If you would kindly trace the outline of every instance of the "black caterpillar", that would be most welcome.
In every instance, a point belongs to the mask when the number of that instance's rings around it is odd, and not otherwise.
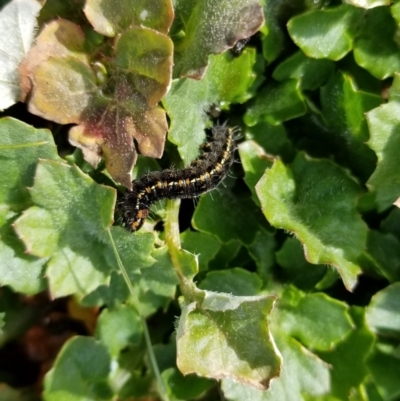
[[[202,145],[202,154],[185,169],[168,169],[156,172],[151,172],[132,182],[133,186],[132,191],[127,191],[118,202],[119,211],[122,219],[122,225],[130,231],[136,231],[140,229],[149,214],[149,209],[152,204],[162,199],[193,198],[210,191],[217,187],[226,176],[234,160],[234,152],[236,148],[235,139],[235,129],[228,127],[224,124],[212,127],[212,140]]]

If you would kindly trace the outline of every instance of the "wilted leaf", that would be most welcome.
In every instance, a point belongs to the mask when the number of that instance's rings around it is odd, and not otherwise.
[[[89,0],[85,2],[84,12],[96,31],[106,36],[114,36],[130,27],[142,25],[164,33],[168,33],[174,14],[171,1],[167,0],[111,0],[106,1],[98,0]]]
[[[201,304],[192,303],[183,306],[177,334],[178,353],[177,364],[183,374],[195,373],[201,376],[218,379],[227,377],[260,389],[268,388],[271,379],[279,375],[281,361],[269,334],[267,319],[275,297],[263,296],[239,297],[221,293],[216,293],[205,291],[203,300]]]
[[[0,35],[2,39],[0,43],[0,110],[5,109],[17,102],[20,96],[20,78],[18,72],[18,66],[26,56],[33,40],[37,23],[36,18],[41,8],[40,2],[33,0],[14,0],[9,2],[0,11]]]
[[[105,159],[108,171],[115,180],[131,189],[131,169],[136,160],[136,152],[133,139],[138,142],[138,147],[142,154],[153,157],[162,157],[167,126],[165,113],[157,104],[165,94],[170,84],[172,65],[172,42],[167,36],[152,29],[140,26],[128,29],[116,38],[113,52],[114,58],[110,60],[100,58],[94,63],[83,51],[84,37],[78,25],[58,19],[44,28],[28,58],[26,67],[22,72],[33,81],[33,91],[29,106],[30,110],[36,114],[63,124],[78,124],[70,130],[70,142],[82,148],[87,161],[96,167],[102,155]]]
[[[366,240],[367,228],[356,210],[356,202],[360,192],[358,185],[346,175],[344,171],[328,161],[310,160],[300,153],[290,167],[284,166],[282,162],[277,160],[272,168],[266,172],[257,185],[256,190],[262,206],[263,211],[268,220],[273,226],[294,232],[297,237],[304,245],[306,258],[311,263],[333,265],[339,272],[347,288],[352,289],[356,282],[356,276],[361,271],[358,260],[364,249]],[[341,221],[346,221],[345,226]]]
[[[175,43],[175,56],[174,77],[189,77],[197,79],[201,79],[205,73],[208,63],[209,54],[218,54],[233,46],[238,40],[252,36],[262,26],[264,19],[261,4],[256,0],[210,0],[206,2],[200,1],[175,1],[175,12],[184,33],[181,40],[177,39]]]

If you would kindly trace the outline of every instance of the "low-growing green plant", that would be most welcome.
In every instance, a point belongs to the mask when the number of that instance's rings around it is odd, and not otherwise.
[[[294,401],[395,401],[400,399],[400,162],[400,1],[383,0],[192,0],[113,0],[59,1],[13,0],[0,2],[0,107],[3,111],[0,126],[0,400],[31,400],[62,401],[159,399],[165,400]],[[222,185],[196,202],[167,199],[154,205],[144,227],[133,234],[124,229],[118,217],[117,197],[132,187],[132,181],[153,170],[186,168],[198,156],[208,128],[224,122],[241,130],[235,164]],[[21,374],[28,362],[37,364],[30,379]]]

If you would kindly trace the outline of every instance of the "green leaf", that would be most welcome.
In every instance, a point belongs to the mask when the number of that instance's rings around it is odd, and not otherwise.
[[[105,2],[98,0],[88,0],[85,4],[84,11],[86,16],[96,30],[103,35],[112,37],[132,26],[142,25],[164,33],[168,33],[174,15],[171,0],[159,0],[153,1],[142,0],[138,1],[126,0],[113,0]]]
[[[279,314],[276,318],[275,324],[278,325],[280,330],[297,339],[308,348],[323,351],[330,350],[343,338],[352,331],[352,323],[349,315],[347,306],[343,303],[333,299],[322,293],[317,293],[304,296],[298,299],[300,293],[296,291],[291,292],[287,291],[279,302]]]
[[[67,342],[58,356],[53,367],[46,375],[44,385],[44,399],[47,401],[58,401],[62,400],[75,401],[85,401],[90,399],[97,400],[110,400],[113,394],[107,382],[107,378],[110,371],[110,357],[105,346],[94,340],[93,338],[76,336]]]
[[[153,251],[152,255],[156,262],[151,266],[141,270],[140,274],[136,273],[132,278],[132,281],[137,283],[136,289],[140,307],[140,311],[142,315],[147,316],[154,313],[157,309],[161,308],[166,309],[171,301],[174,299],[176,292],[176,288],[179,283],[179,280],[172,264],[170,256],[166,247],[161,247]]]
[[[330,162],[323,160],[313,160],[308,158],[300,152],[291,166],[284,166],[282,162],[277,160],[272,168],[266,172],[257,185],[256,190],[266,217],[273,226],[294,232],[298,239],[304,244],[306,258],[310,263],[319,264],[329,264],[335,266],[342,278],[346,287],[350,289],[355,285],[357,275],[361,270],[358,264],[358,259],[364,250],[366,239],[367,227],[356,211],[356,202],[360,192],[358,185],[339,168]]]
[[[98,320],[96,330],[96,338],[98,339],[107,347],[112,358],[116,358],[123,349],[129,346],[132,346],[137,348],[142,345],[143,339],[143,327],[139,316],[135,309],[130,305],[121,305],[117,308],[112,310],[108,309],[103,310]]]
[[[345,56],[352,48],[358,22],[362,16],[361,10],[354,7],[343,4],[335,8],[331,8],[323,10],[316,10],[296,16],[289,21],[288,26],[288,30],[291,37],[296,44],[308,57],[315,58],[327,58],[333,60],[339,60]]]
[[[280,250],[276,254],[276,259],[283,271],[283,279],[290,282],[302,290],[310,290],[322,279],[326,272],[327,268],[321,265],[313,265],[307,262],[304,255],[304,251],[299,241],[294,238],[287,238]]]
[[[334,64],[332,61],[323,59],[315,59],[307,57],[302,51],[298,51],[285,60],[276,67],[272,75],[275,80],[282,81],[289,79],[296,79],[300,81],[300,88],[303,90],[315,90],[325,83],[334,70]]]
[[[398,282],[385,288],[374,295],[367,309],[366,316],[367,323],[371,330],[377,334],[387,337],[393,337],[399,340],[400,336],[400,283]]]
[[[365,143],[369,138],[369,134],[365,117],[365,113],[380,105],[382,101],[380,96],[374,95],[358,90],[354,81],[350,76],[338,72],[330,77],[331,78],[325,86],[321,88],[321,98],[322,112],[328,127],[330,127],[340,148],[336,153],[338,159],[343,160],[351,167],[353,171],[365,181],[372,173],[376,165],[376,157],[369,147]]]
[[[256,205],[260,207],[260,204],[255,191],[255,187],[257,183],[267,169],[269,169],[272,165],[273,160],[270,156],[266,154],[262,147],[253,141],[245,141],[238,145],[240,159],[245,173],[244,179],[247,185],[252,193],[252,198]]]
[[[275,125],[295,118],[306,114],[306,106],[301,92],[299,89],[299,83],[295,80],[288,80],[280,83],[271,83],[258,93],[257,97],[249,106],[244,116],[244,121],[246,125],[253,126],[262,121]]]
[[[400,280],[400,241],[393,235],[389,233],[384,234],[374,230],[370,230],[368,234],[367,245],[367,250],[378,270],[381,274],[391,282]]]
[[[367,361],[367,365],[370,371],[377,389],[379,393],[384,400],[395,400],[399,398],[400,394],[400,384],[398,378],[398,373],[400,370],[400,360],[396,357],[377,351],[375,351]]]
[[[100,285],[107,282],[111,267],[105,260],[106,251],[110,251],[110,245],[104,247],[104,242],[107,241],[106,230],[112,222],[113,208],[115,201],[115,192],[112,188],[108,188],[97,184],[75,167],[70,167],[58,162],[41,160],[38,165],[34,183],[31,193],[33,202],[37,205],[27,210],[15,223],[16,230],[32,254],[42,257],[50,258],[47,269],[47,274],[51,291],[54,297],[75,294],[82,296],[89,293]],[[80,266],[74,270],[73,266]]]
[[[217,293],[202,291],[204,298],[201,304],[194,302],[183,306],[177,334],[178,355],[177,360],[178,367],[183,374],[195,373],[201,376],[218,379],[229,377],[237,381],[247,383],[259,389],[266,389],[271,379],[279,375],[281,360],[271,339],[268,328],[267,317],[273,305],[274,297],[266,296],[238,297],[222,293]]]
[[[208,265],[210,261],[215,257],[221,246],[214,236],[195,231],[187,230],[181,234],[182,247],[191,253],[198,256],[199,271],[203,271],[208,270]]]
[[[248,197],[237,198],[229,189],[221,189],[221,192],[215,192],[202,196],[196,209],[194,214],[192,224],[198,230],[216,236],[222,243],[226,243],[234,239],[238,239],[245,244],[250,244],[254,239],[257,230],[260,225],[259,221],[261,216],[258,209],[254,207],[253,201]],[[246,218],[243,220],[243,211],[246,211]]]
[[[174,77],[188,77],[199,79],[203,77],[206,70],[209,54],[218,54],[231,47],[240,39],[247,38],[256,33],[263,23],[264,19],[261,4],[256,0],[233,0],[227,1],[211,0],[206,2],[198,1],[187,2],[183,1],[175,1],[176,22],[183,31],[180,38],[175,38]]]
[[[390,4],[390,0],[346,0],[346,3],[353,5],[357,7],[361,7],[367,9],[368,9],[381,6],[389,6]]]
[[[0,267],[1,285],[9,285],[17,291],[32,295],[42,290],[44,286],[43,273],[43,267],[46,260],[37,258],[27,253],[25,248],[14,232],[13,224],[17,216],[16,212],[20,212],[31,204],[31,196],[27,188],[33,186],[33,179],[38,159],[43,158],[59,160],[51,133],[47,130],[37,130],[19,121],[9,118],[2,118],[0,122],[0,155],[2,170],[0,178],[0,233],[1,237],[0,248],[0,257],[3,262]]]
[[[254,49],[245,49],[241,56],[236,58],[227,53],[210,57],[210,65],[203,79],[199,81],[185,79],[174,81],[170,90],[163,100],[163,104],[171,120],[171,124],[168,139],[178,147],[179,154],[185,165],[197,157],[199,147],[205,138],[204,130],[206,123],[204,112],[214,104],[226,104],[246,101],[252,95],[252,87],[257,77],[257,66],[256,53]]]
[[[395,74],[394,73],[400,70],[400,60],[399,47],[395,40],[397,28],[396,23],[393,18],[390,11],[390,7],[378,7],[367,11],[363,21],[359,35],[354,45],[354,56],[357,63],[379,79],[384,79]]]
[[[378,211],[382,211],[388,208],[400,195],[400,167],[398,161],[398,154],[397,150],[400,145],[399,133],[400,129],[400,105],[396,98],[391,98],[389,102],[367,113],[367,120],[370,132],[370,139],[367,143],[376,154],[378,159],[378,165],[367,183],[371,190],[375,192]],[[400,77],[396,75],[394,85],[400,80]]]
[[[232,268],[228,270],[208,272],[204,280],[202,280],[199,286],[201,289],[232,294],[239,296],[255,296],[260,294],[262,285],[262,282],[258,275],[250,272],[241,268]]]
[[[206,391],[215,385],[215,381],[199,377],[192,375],[183,376],[176,368],[170,368],[162,372],[162,377],[167,387],[169,396],[171,400],[177,400],[175,401],[184,400],[195,399],[199,397]]]
[[[18,101],[20,96],[20,80],[18,68],[20,64],[25,57],[34,39],[36,26],[36,18],[41,8],[41,4],[35,0],[13,0],[0,9],[0,34],[2,38],[0,45],[0,64],[2,67],[0,70],[0,111],[4,110]]]
[[[369,373],[366,364],[366,359],[370,352],[374,341],[374,336],[366,327],[364,321],[364,308],[359,308],[352,313],[357,313],[361,318],[362,322],[359,326],[350,332],[332,351],[319,353],[322,358],[332,366],[331,373],[331,378],[332,386],[331,393],[336,396],[341,400],[348,399],[350,393],[354,393],[355,389],[365,380]]]

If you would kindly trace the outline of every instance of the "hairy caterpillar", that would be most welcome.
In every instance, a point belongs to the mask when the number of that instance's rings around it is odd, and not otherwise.
[[[148,216],[151,205],[161,199],[193,198],[210,191],[217,187],[226,176],[234,160],[234,152],[236,148],[234,136],[236,131],[225,124],[213,126],[211,140],[203,145],[201,156],[184,169],[168,169],[161,171],[151,172],[134,181],[132,191],[127,191],[121,198],[118,204],[123,226],[130,231],[136,231],[140,229]]]

